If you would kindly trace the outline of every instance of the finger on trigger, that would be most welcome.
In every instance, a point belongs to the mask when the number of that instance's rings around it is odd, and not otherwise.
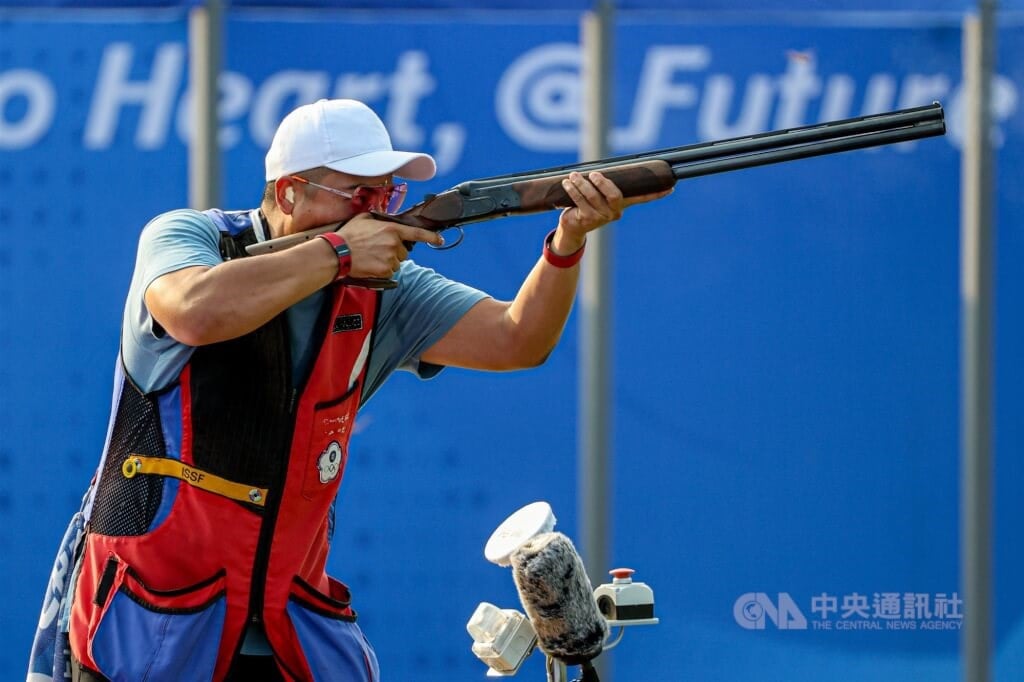
[[[407,226],[403,226],[401,234],[404,241],[410,241],[431,243],[437,245],[443,245],[444,241],[439,232],[425,229]]]

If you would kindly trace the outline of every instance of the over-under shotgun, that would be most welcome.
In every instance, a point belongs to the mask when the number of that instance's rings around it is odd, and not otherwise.
[[[564,208],[573,205],[561,183],[572,172],[599,171],[614,182],[626,198],[670,189],[678,180],[793,160],[937,136],[945,133],[944,110],[937,101],[930,105],[800,127],[537,170],[466,181],[440,193],[428,195],[420,202],[399,213],[382,217],[394,222],[440,232],[467,224],[512,215],[519,215]],[[246,248],[253,255],[282,250],[340,226],[335,224],[254,244]],[[381,285],[391,280],[373,280],[371,284]]]

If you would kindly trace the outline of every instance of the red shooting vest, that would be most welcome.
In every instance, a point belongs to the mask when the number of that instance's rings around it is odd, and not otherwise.
[[[363,382],[378,299],[376,291],[334,285],[317,325],[320,346],[309,377],[301,389],[293,389],[287,327],[284,314],[243,338],[197,348],[174,386],[154,394],[143,394],[124,376],[97,482],[71,616],[71,648],[75,659],[110,679],[223,679],[251,621],[262,621],[278,666],[288,679],[311,680],[340,672],[338,679],[375,679],[376,660],[355,624],[347,588],[325,573],[333,514],[332,505],[342,477]]]

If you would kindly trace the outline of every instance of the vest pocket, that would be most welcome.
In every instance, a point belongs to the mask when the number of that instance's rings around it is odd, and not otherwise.
[[[378,662],[375,653],[356,622],[356,613],[349,607],[347,587],[330,577],[331,596],[323,594],[299,578],[295,578],[286,608],[314,680],[344,680],[354,682],[377,682],[380,677]]]
[[[334,399],[318,403],[314,407],[309,449],[309,459],[303,479],[303,495],[308,499],[313,499],[327,490],[333,491],[337,489],[347,460],[349,442],[358,405],[358,381],[343,394]]]
[[[223,571],[200,583],[174,590],[155,590],[147,587],[129,566],[111,555],[106,565],[96,597],[106,605],[90,641],[90,653],[101,674],[112,680],[210,680],[214,673],[226,612],[225,575]]]

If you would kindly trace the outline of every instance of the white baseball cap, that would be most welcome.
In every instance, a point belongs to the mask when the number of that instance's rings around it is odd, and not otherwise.
[[[319,167],[327,167],[337,171],[357,176],[372,177],[392,174],[412,180],[429,180],[436,172],[435,160],[427,154],[397,151],[393,150],[389,134],[380,118],[367,106],[361,102],[348,99],[321,100],[314,103],[300,106],[285,117],[277,129],[265,159],[266,178],[268,182],[284,176]]]

